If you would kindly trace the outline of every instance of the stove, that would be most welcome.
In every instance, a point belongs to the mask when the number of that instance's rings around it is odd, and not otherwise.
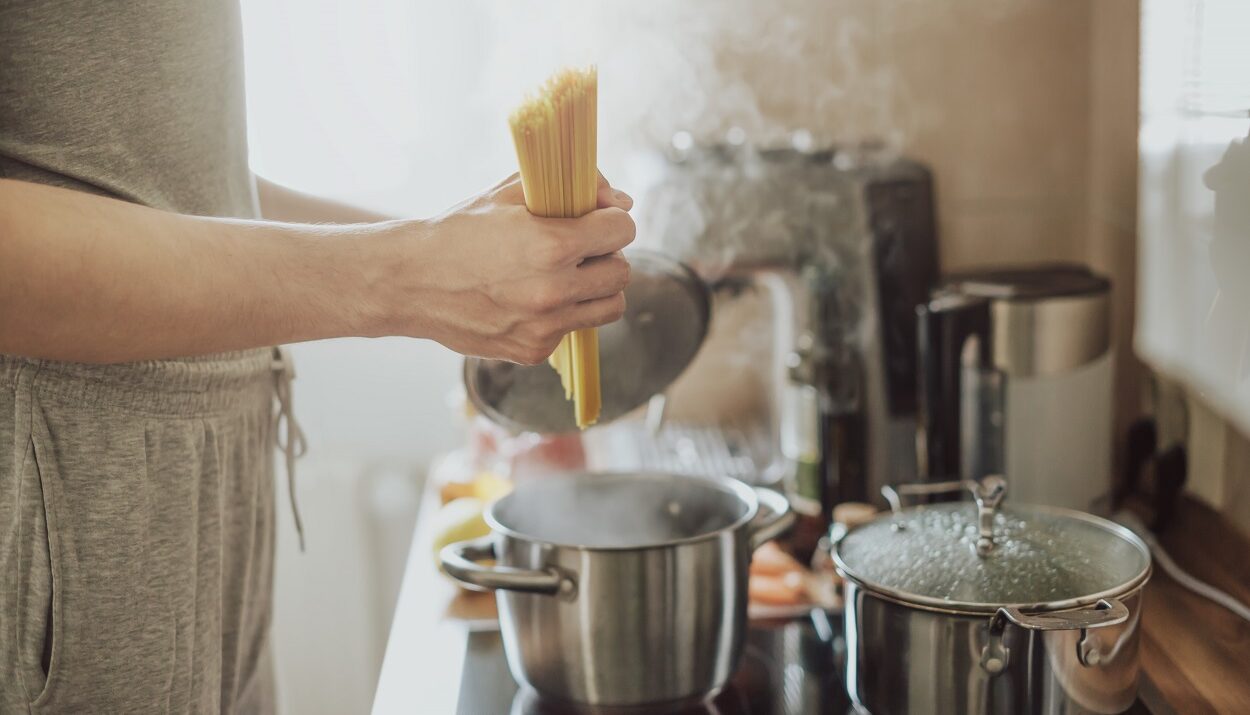
[[[710,701],[688,704],[626,708],[591,708],[541,699],[529,690],[519,688],[509,672],[498,630],[470,631],[456,715],[694,715],[856,715],[856,711],[845,689],[842,678],[845,650],[840,618],[815,610],[810,618],[752,621],[739,668],[725,689]],[[1144,677],[1139,698],[1125,715],[1173,715]]]
[[[686,705],[588,710],[564,703],[547,702],[518,687],[508,671],[499,634],[495,630],[470,633],[459,703],[458,715],[580,715],[592,712],[596,715],[636,714],[661,715],[805,715],[811,713],[854,713],[840,679],[841,651],[836,647],[840,642],[828,616],[817,611],[814,619],[752,622],[738,670],[724,690],[711,701]]]

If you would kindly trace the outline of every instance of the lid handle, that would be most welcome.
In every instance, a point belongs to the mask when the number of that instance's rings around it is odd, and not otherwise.
[[[1006,481],[999,475],[990,475],[978,482],[969,479],[972,485],[970,487],[977,505],[978,513],[978,528],[977,555],[983,557],[987,556],[994,550],[993,529],[994,516],[1006,493]]]
[[[902,497],[942,494],[965,490],[971,493],[977,506],[978,514],[978,529],[977,554],[983,557],[987,556],[994,550],[993,527],[994,517],[1005,495],[1007,484],[1005,479],[998,475],[990,475],[980,480],[966,480],[928,483],[906,484],[895,486],[886,485],[880,490],[895,514],[903,509]]]

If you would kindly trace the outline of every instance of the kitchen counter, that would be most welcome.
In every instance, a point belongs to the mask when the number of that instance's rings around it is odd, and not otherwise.
[[[495,619],[494,595],[490,593],[468,593],[458,588],[438,571],[433,561],[433,535],[428,527],[440,504],[438,490],[433,484],[427,484],[420,506],[415,530],[393,619],[372,711],[376,715],[451,715],[456,712],[467,643],[466,630],[476,621]]]
[[[438,506],[437,490],[430,486],[424,495],[374,702],[374,715],[450,715],[456,712],[469,629],[495,619],[493,595],[462,592],[437,572],[432,559],[432,536],[425,527]],[[1250,625],[1220,607],[1186,591],[1157,568],[1147,589],[1141,646],[1143,666],[1159,697],[1179,713],[1250,713]],[[1250,604],[1250,540],[1210,509],[1186,497],[1161,542],[1178,563],[1193,574]]]
[[[1203,713],[1250,713],[1250,624],[1221,607],[1181,587],[1157,567],[1146,592],[1141,646],[1143,665],[1165,700],[1179,713],[1197,715]],[[1158,539],[1172,557],[1187,572],[1250,605],[1250,539],[1207,506],[1186,497],[1178,507],[1175,520]]]

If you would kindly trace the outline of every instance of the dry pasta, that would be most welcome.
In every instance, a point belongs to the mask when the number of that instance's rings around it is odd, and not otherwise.
[[[594,67],[583,70],[564,70],[547,81],[538,94],[528,100],[511,115],[510,124],[519,162],[520,172],[527,208],[533,214],[548,217],[579,217],[596,208],[597,186],[597,71]],[[565,336],[548,361],[559,374],[566,398],[573,401],[575,421],[582,430],[598,421],[601,403],[598,342],[597,331],[593,328],[577,330]]]

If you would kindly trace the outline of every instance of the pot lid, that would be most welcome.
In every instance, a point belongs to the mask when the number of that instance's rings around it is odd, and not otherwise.
[[[864,587],[907,602],[946,609],[991,612],[1002,606],[1039,610],[1068,608],[1127,590],[1146,578],[1151,564],[1148,549],[1133,533],[1111,522],[1085,513],[1048,507],[1015,505],[987,508],[985,503],[964,502],[942,503],[899,510],[854,529],[841,538],[835,550],[835,560],[844,574]],[[981,526],[991,524],[992,543],[987,546]]]
[[[705,283],[683,264],[653,251],[635,250],[625,253],[631,264],[631,281],[625,290],[626,312],[620,320],[599,329],[602,405],[598,424],[607,424],[646,403],[651,397],[664,391],[684,370],[701,347],[710,320],[710,301]],[[478,410],[493,421],[515,430],[551,434],[577,431],[572,402],[567,401],[557,373],[547,364],[527,366],[496,360],[466,358],[464,365],[464,381],[469,399]]]

